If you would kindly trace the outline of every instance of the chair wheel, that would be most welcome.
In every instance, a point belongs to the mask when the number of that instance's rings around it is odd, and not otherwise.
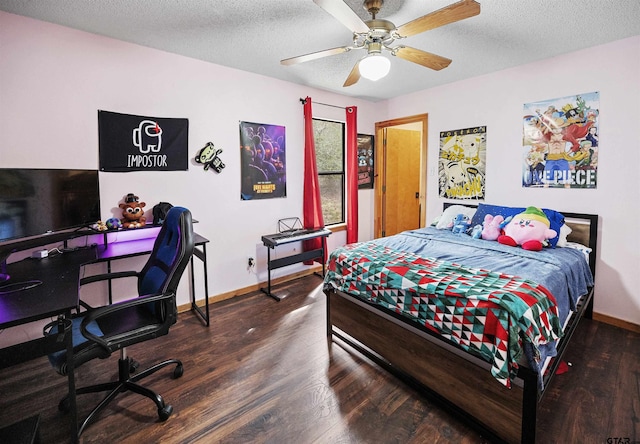
[[[58,410],[64,413],[68,413],[70,410],[70,401],[68,396],[65,396],[65,397],[61,399],[58,405]]]
[[[129,372],[131,373],[135,373],[135,372],[139,367],[140,364],[136,361],[133,359],[129,359]]]
[[[166,405],[164,408],[158,409],[158,414],[160,421],[166,421],[171,415],[173,411],[173,407],[170,405]]]
[[[180,378],[183,374],[184,371],[183,366],[182,364],[178,364],[175,369],[173,373],[173,378],[175,379]]]

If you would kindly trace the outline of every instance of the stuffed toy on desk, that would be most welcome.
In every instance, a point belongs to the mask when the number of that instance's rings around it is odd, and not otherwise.
[[[144,212],[143,208],[147,204],[144,202],[139,202],[139,198],[132,193],[129,193],[125,198],[125,202],[118,205],[122,210],[123,219],[121,219],[123,228],[127,229],[140,228],[146,225],[146,219],[144,216]]]
[[[551,239],[557,236],[557,232],[550,228],[550,222],[544,212],[538,208],[534,207],[528,207],[524,212],[517,215],[504,227],[504,235],[500,235],[497,239],[499,243],[511,246],[516,246],[520,245],[523,249],[534,251],[540,251],[543,247],[547,239]]]

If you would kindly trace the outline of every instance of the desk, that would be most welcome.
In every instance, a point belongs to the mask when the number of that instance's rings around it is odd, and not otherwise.
[[[191,277],[191,286],[190,290],[191,298],[191,309],[204,321],[206,326],[210,326],[209,306],[208,279],[208,275],[206,253],[206,245],[210,240],[194,232],[194,253],[190,261]],[[104,233],[104,245],[98,246],[96,262],[107,262],[107,272],[111,273],[111,262],[115,260],[149,254],[152,250],[155,241],[155,237],[151,237],[139,239],[116,242],[109,242],[107,238],[108,231]],[[205,311],[203,311],[196,303],[195,281],[194,268],[194,257],[200,259],[203,264],[204,271]],[[111,280],[108,283],[109,305],[112,303],[112,293]],[[136,230],[125,230],[130,232]]]
[[[5,285],[37,279],[41,284],[27,289],[9,292],[0,292],[0,329],[12,327],[35,321],[57,316],[64,327],[63,332],[68,333],[71,325],[67,318],[78,305],[80,272],[83,265],[97,259],[96,248],[85,248],[73,252],[51,256],[44,259],[27,259],[7,265],[7,271],[11,278]],[[0,367],[7,367],[66,348],[69,361],[68,381],[71,418],[70,431],[72,442],[77,442],[77,411],[75,395],[75,378],[73,364],[73,347],[71,334],[63,334],[61,339],[58,335],[40,338],[0,349]]]

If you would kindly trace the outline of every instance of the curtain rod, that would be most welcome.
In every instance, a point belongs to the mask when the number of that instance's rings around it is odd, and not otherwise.
[[[337,105],[328,104],[320,102],[315,102],[314,100],[313,104],[323,105],[325,106],[337,108],[342,109],[346,109],[346,107],[337,106]],[[300,98],[300,102],[304,105],[306,103],[306,99]]]

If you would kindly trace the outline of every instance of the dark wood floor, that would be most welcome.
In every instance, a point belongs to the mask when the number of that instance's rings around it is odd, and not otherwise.
[[[212,325],[207,329],[192,313],[183,313],[168,336],[129,348],[129,354],[145,367],[165,358],[175,357],[184,360],[184,377],[175,380],[170,378],[171,370],[167,368],[144,380],[144,384],[158,391],[174,408],[174,414],[164,423],[158,422],[154,403],[133,393],[121,394],[83,434],[82,443],[138,443],[164,442],[241,443],[487,443],[478,433],[360,355],[335,343],[329,348],[325,336],[325,303],[318,276],[309,276],[277,287],[276,293],[287,296],[279,303],[259,292],[212,305]],[[583,320],[567,353],[572,366],[569,372],[554,379],[541,403],[538,425],[538,443],[606,443],[608,438],[627,438],[630,443],[640,440],[640,335],[590,320]],[[0,371],[0,428],[36,412],[41,415],[41,436],[44,443],[68,443],[68,418],[57,411],[57,403],[65,393],[66,379],[56,374],[44,358]],[[106,360],[88,363],[77,370],[78,386],[116,377],[117,355]],[[79,411],[86,414],[102,397],[91,394],[78,397]]]

